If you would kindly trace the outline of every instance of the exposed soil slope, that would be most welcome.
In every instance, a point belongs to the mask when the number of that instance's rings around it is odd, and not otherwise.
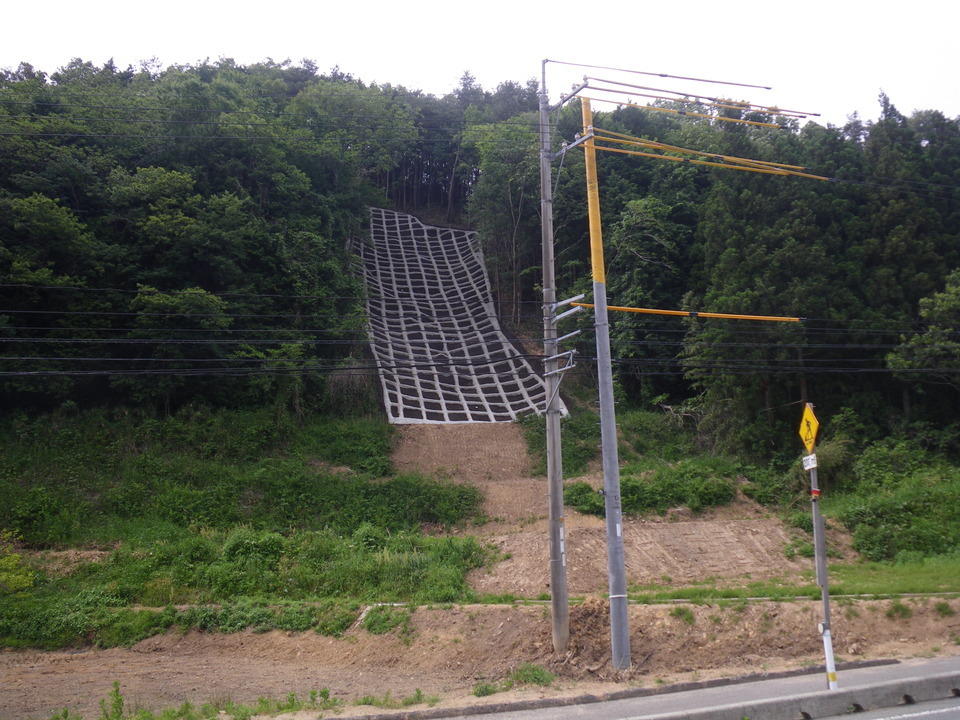
[[[675,613],[676,605],[630,607],[633,669],[617,678],[609,666],[609,625],[605,601],[599,598],[607,583],[602,521],[571,513],[566,520],[570,592],[588,599],[571,609],[571,642],[565,653],[554,653],[550,638],[550,617],[546,605],[489,605],[415,609],[411,621],[412,634],[373,636],[356,626],[338,640],[309,633],[167,634],[142,642],[133,648],[50,653],[26,651],[0,653],[0,720],[46,718],[65,706],[89,719],[99,717],[99,702],[118,680],[129,709],[170,707],[184,702],[255,702],[258,696],[279,698],[325,688],[347,704],[338,713],[342,717],[385,712],[377,708],[351,704],[364,695],[402,699],[420,690],[443,706],[461,706],[545,695],[599,694],[619,688],[805,667],[822,661],[822,646],[816,630],[820,609],[819,602],[757,603],[746,605],[690,605],[691,614]],[[546,491],[544,478],[531,478],[520,429],[515,425],[402,426],[396,465],[479,485],[486,492],[489,523],[458,531],[477,534],[500,549],[507,559],[471,579],[478,591],[534,598],[547,590]],[[663,518],[631,520],[625,524],[628,581],[632,583],[686,583],[707,580],[714,584],[741,585],[747,580],[794,575],[809,567],[809,560],[787,560],[782,551],[791,534],[762,509],[743,499],[734,506],[700,517],[676,511]],[[913,612],[910,618],[887,618],[890,601],[859,601],[834,607],[835,650],[840,660],[960,653],[960,600],[949,601],[956,614],[945,617],[932,600],[906,601]],[[519,688],[484,699],[470,694],[477,682],[497,682],[523,662],[538,663],[559,676],[550,688]],[[316,709],[299,717],[316,718]]]

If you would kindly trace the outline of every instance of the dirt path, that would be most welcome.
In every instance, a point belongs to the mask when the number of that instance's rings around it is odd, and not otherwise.
[[[632,670],[615,683],[609,664],[609,623],[605,602],[596,597],[605,590],[606,574],[603,521],[571,513],[566,522],[571,595],[589,598],[571,609],[571,642],[565,654],[553,653],[547,605],[482,605],[416,609],[411,616],[411,636],[373,635],[356,626],[338,640],[309,633],[166,634],[125,649],[56,652],[16,651],[0,652],[0,720],[46,720],[66,706],[90,720],[100,715],[99,703],[119,680],[128,710],[168,708],[184,701],[254,704],[259,696],[281,699],[293,692],[306,699],[310,691],[326,688],[346,705],[337,712],[343,717],[385,712],[377,707],[352,704],[364,695],[401,700],[419,690],[443,708],[545,695],[599,694],[629,685],[647,685],[798,668],[822,662],[822,646],[816,630],[820,603],[805,602],[683,606],[691,612],[676,612],[677,605],[630,607]],[[415,469],[477,484],[484,490],[490,523],[465,530],[497,546],[506,559],[470,579],[477,591],[533,598],[548,591],[545,480],[531,477],[520,429],[513,425],[403,426],[395,463],[402,469]],[[809,567],[809,561],[788,561],[782,551],[790,536],[777,519],[747,501],[701,517],[678,511],[662,519],[632,520],[624,524],[628,579],[630,583],[667,585],[708,580],[711,584],[741,585],[748,580],[794,575]],[[960,600],[949,601],[954,615],[945,614],[930,600],[906,601],[912,611],[910,618],[888,618],[891,601],[839,602],[834,615],[835,646],[839,660],[960,653]],[[550,688],[522,688],[480,699],[470,694],[478,682],[498,682],[523,661],[543,665],[559,677]],[[317,710],[300,717],[315,719]]]
[[[492,572],[478,571],[471,579],[472,586],[480,592],[534,598],[549,591],[546,479],[530,477],[530,465],[521,428],[514,424],[430,425],[401,427],[395,461],[398,468],[435,474],[474,484],[483,490],[489,523],[463,530],[493,543],[505,558]],[[685,510],[672,511],[663,517],[624,518],[624,539],[628,582],[635,584],[685,584],[707,579],[720,583],[795,575],[813,566],[809,560],[787,560],[783,549],[792,537],[780,521],[756,504],[741,497],[737,505],[697,516]],[[607,590],[605,525],[603,519],[570,511],[565,519],[569,590],[572,595],[599,594]],[[600,488],[603,480],[599,471],[581,478]]]

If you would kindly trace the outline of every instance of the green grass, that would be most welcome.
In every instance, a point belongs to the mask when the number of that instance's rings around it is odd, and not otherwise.
[[[247,628],[308,630],[337,635],[355,620],[357,602],[402,602],[439,603],[475,599],[466,582],[466,573],[485,564],[487,552],[473,537],[431,537],[412,532],[389,533],[368,524],[345,536],[329,531],[303,531],[282,535],[241,526],[229,531],[173,528],[122,544],[102,561],[86,563],[62,578],[41,575],[29,593],[0,596],[0,645],[50,647],[77,645],[90,641],[103,646],[127,645],[176,625],[231,632]],[[168,606],[190,602],[190,610],[131,610],[131,606]]]
[[[565,474],[572,475],[581,474],[587,470],[590,463],[599,457],[600,430],[597,416],[593,411],[571,407],[569,416],[562,421],[561,430],[562,439],[561,444],[562,462]],[[546,443],[545,420],[542,416],[526,416],[521,422],[533,465],[532,470],[535,475],[546,475]]]
[[[453,526],[476,518],[482,497],[475,488],[418,476],[393,474],[389,462],[393,430],[383,419],[309,417],[301,422],[272,411],[215,411],[187,408],[168,418],[114,410],[53,414],[32,419],[20,413],[0,421],[0,614],[0,646],[127,645],[177,625],[230,632],[246,628],[340,633],[355,620],[360,602],[454,602],[473,598],[465,574],[487,562],[488,552],[473,538],[424,536],[422,526]],[[22,548],[99,548],[109,551],[100,561],[82,563],[66,574],[46,574],[41,561],[26,562]],[[190,605],[190,610],[174,611],[173,605]]]
[[[411,630],[410,625],[411,615],[408,609],[387,606],[377,606],[369,610],[365,616],[363,625],[367,632],[378,635],[389,633],[399,628],[399,634],[404,637],[409,637]]]
[[[828,572],[831,592],[837,594],[852,594],[886,596],[915,593],[929,593],[960,592],[960,554],[954,554],[932,557],[913,562],[871,562],[830,564]]]
[[[484,697],[509,690],[517,686],[530,685],[535,685],[543,687],[551,685],[556,679],[556,675],[539,665],[525,662],[510,672],[505,679],[495,682],[481,681],[474,686],[472,693],[478,697]]]
[[[920,470],[894,484],[880,486],[862,485],[859,490],[833,499],[825,506],[824,512],[835,517],[853,533],[853,546],[868,560],[894,559],[903,554],[908,557],[919,557],[960,549],[960,524],[957,520],[960,515],[960,469],[940,467]]]
[[[622,468],[620,480],[622,511],[627,514],[662,513],[673,507],[687,507],[696,512],[731,502],[737,493],[734,481],[738,468],[736,463],[724,457],[703,456],[673,463],[653,463],[649,461],[629,463]],[[604,500],[587,482],[574,482],[564,487],[564,503],[583,513],[605,515]]]
[[[740,464],[732,458],[696,450],[694,434],[682,426],[676,418],[668,414],[637,409],[618,412],[618,446],[623,463],[620,472],[621,509],[626,514],[663,513],[671,507],[688,507],[697,512],[733,501],[736,494],[735,479],[741,470]],[[585,467],[585,463],[574,461],[573,467],[568,467],[567,445],[572,443],[575,448],[582,448],[584,457],[595,458],[598,439],[598,418],[593,411],[582,410],[572,414],[563,427],[564,473],[572,476]],[[564,488],[564,503],[583,513],[605,515],[604,498],[585,482],[574,482]],[[533,425],[531,420],[528,428],[528,443],[539,450],[539,437],[529,432]]]
[[[696,454],[694,434],[683,427],[679,418],[662,412],[637,409],[631,409],[617,412],[617,420],[621,434],[620,455],[626,460],[636,463],[643,462],[643,458],[653,458],[659,461],[670,462],[677,462]]]
[[[791,584],[753,583],[743,587],[697,587],[675,588],[668,590],[652,591],[641,588],[630,588],[629,599],[634,602],[648,604],[670,603],[676,601],[686,601],[705,604],[732,601],[745,601],[749,598],[764,598],[783,601],[791,601],[798,597],[814,599],[820,597],[820,588],[811,584]]]
[[[204,411],[188,408],[171,417],[135,416],[121,412],[92,411],[76,415],[51,415],[33,419],[20,415],[0,421],[0,495],[6,500],[0,507],[0,528],[11,530],[30,546],[110,545],[126,539],[132,525],[146,526],[168,524],[225,529],[241,524],[284,532],[290,529],[331,529],[348,534],[365,522],[391,531],[419,529],[423,524],[454,525],[477,516],[481,498],[475,488],[413,475],[394,475],[390,463],[393,430],[385,420],[309,418],[300,423],[262,411]],[[347,474],[331,468],[349,468]]]
[[[555,675],[539,665],[525,662],[510,672],[507,679],[514,685],[528,685],[549,686],[555,681]]]
[[[362,605],[401,602],[438,604],[481,600],[466,586],[466,573],[491,561],[490,551],[468,536],[424,536],[423,525],[452,526],[478,520],[481,497],[475,489],[415,475],[394,475],[389,461],[394,429],[381,419],[308,417],[302,421],[270,411],[213,411],[189,407],[169,417],[122,411],[59,412],[34,418],[17,412],[0,420],[0,623],[0,647],[124,646],[176,626],[221,631],[282,629],[340,635],[355,621]],[[870,562],[830,565],[830,592],[884,597],[960,591],[960,469],[902,443],[876,444],[855,459],[848,444],[837,442],[833,465],[854,473],[821,501],[825,515],[851,529],[856,546]],[[747,468],[730,458],[697,451],[692,436],[660,413],[627,410],[620,418],[625,462],[620,477],[624,513],[660,512],[680,504],[699,510],[729,501],[736,492],[735,479],[746,474],[754,493],[781,503],[790,524],[809,531],[808,497],[796,503],[797,470]],[[819,597],[820,590],[810,575],[723,588],[715,579],[685,587],[631,587],[635,601],[743,602],[750,597]],[[584,400],[564,423],[565,471],[573,474],[597,457],[597,425]],[[66,574],[49,574],[23,550],[72,547],[102,549],[106,557],[80,564]],[[603,513],[603,498],[585,484],[571,484],[564,499],[585,512]],[[372,612],[370,632],[403,630],[407,610]],[[535,455],[542,438],[542,419],[524,421]],[[810,555],[810,542],[800,538],[784,549],[789,555]],[[484,597],[487,602],[511,602],[517,597]]]
[[[230,700],[206,703],[198,707],[186,700],[175,708],[169,708],[155,713],[147,709],[139,709],[134,713],[128,712],[126,699],[121,690],[120,683],[115,681],[108,697],[101,700],[99,720],[212,720],[216,718],[226,718],[230,720],[249,720],[255,716],[274,715],[304,711],[336,711],[343,706],[343,701],[332,697],[328,688],[310,691],[308,699],[302,699],[292,692],[281,700],[261,696],[252,706]],[[50,720],[84,720],[83,716],[66,708],[50,715]],[[422,701],[436,703],[436,699],[430,698]]]
[[[872,597],[893,597],[910,594],[927,594],[960,593],[960,553],[933,557],[911,562],[874,562],[830,563],[828,567],[829,592],[834,596],[853,595]],[[721,586],[715,578],[683,587],[655,585],[634,585],[629,588],[629,596],[632,601],[647,604],[665,603],[681,600],[697,603],[707,603],[754,598],[767,598],[775,600],[788,601],[798,598],[819,599],[822,590],[815,584],[812,571],[806,571],[798,578],[775,578],[760,582],[751,582],[738,586]]]
[[[947,601],[941,601],[936,603],[934,607],[936,611],[940,617],[944,618],[952,616],[956,614],[956,612],[953,608]]]
[[[482,681],[475,685],[472,691],[472,694],[477,697],[486,697],[497,693],[502,690],[498,684]]]
[[[416,705],[425,704],[431,707],[439,701],[439,698],[435,696],[426,696],[421,689],[417,688],[411,695],[398,699],[394,698],[389,691],[382,696],[370,695],[366,695],[357,699],[354,704],[360,706],[367,705],[385,709],[394,709],[407,707],[411,707]]]
[[[60,598],[33,597],[16,602],[0,600],[0,646],[54,648],[93,644],[101,647],[128,646],[174,627],[228,633],[250,629],[260,632],[273,629],[303,632],[311,630],[323,635],[339,636],[351,626],[359,614],[359,607],[353,602],[332,600],[316,602],[269,601],[249,598],[217,605],[194,605],[179,610],[169,606],[165,608],[133,608],[121,606],[119,598],[82,593],[76,596]]]
[[[913,612],[911,608],[903,603],[899,600],[894,600],[886,612],[886,616],[891,619],[908,619],[912,616]]]

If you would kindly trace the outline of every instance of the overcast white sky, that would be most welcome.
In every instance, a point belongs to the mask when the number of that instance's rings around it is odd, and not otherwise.
[[[367,82],[389,83],[440,95],[453,91],[464,71],[470,71],[484,88],[494,89],[501,81],[539,78],[543,58],[773,86],[773,90],[728,90],[724,94],[762,104],[821,113],[818,122],[842,125],[855,110],[865,120],[877,119],[880,90],[907,116],[916,109],[938,109],[949,117],[960,116],[959,4],[952,0],[917,0],[895,3],[884,0],[803,0],[799,2],[723,2],[719,0],[675,0],[668,2],[608,0],[579,11],[586,4],[488,0],[479,4],[432,0],[287,3],[166,0],[152,3],[48,0],[40,4],[10,3],[2,10],[3,39],[0,43],[0,68],[15,68],[22,60],[49,74],[78,56],[99,65],[112,57],[120,68],[156,57],[163,66],[229,58],[241,63],[312,59],[323,72],[335,66]],[[551,93],[565,90],[586,71],[549,64],[547,80]],[[659,79],[648,84],[693,92],[706,90]]]

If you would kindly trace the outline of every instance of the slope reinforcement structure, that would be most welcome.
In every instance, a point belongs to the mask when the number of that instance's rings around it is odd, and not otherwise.
[[[392,424],[434,424],[510,422],[546,406],[544,381],[521,351],[504,335],[497,318],[476,232],[425,225],[411,215],[373,207],[370,212],[370,242],[357,244],[367,291],[367,312],[373,353],[377,363],[388,419]]]

